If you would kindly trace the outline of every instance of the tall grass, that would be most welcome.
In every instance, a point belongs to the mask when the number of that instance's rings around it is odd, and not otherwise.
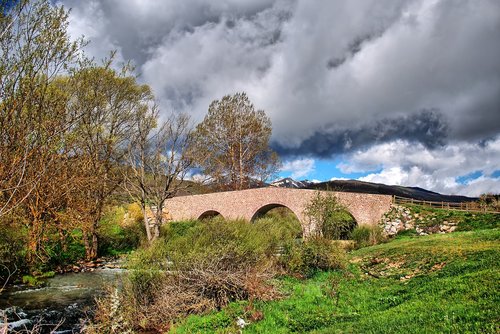
[[[434,235],[416,238],[402,237],[386,243],[357,250],[350,255],[351,263],[346,270],[340,270],[316,273],[311,279],[303,280],[285,278],[280,281],[282,291],[288,297],[272,302],[243,302],[231,304],[223,311],[203,316],[190,316],[174,328],[174,333],[220,333],[237,331],[235,320],[240,317],[250,323],[244,328],[243,333],[498,333],[500,329],[500,290],[498,286],[500,271],[498,260],[500,253],[500,229],[492,229],[439,235]],[[252,321],[250,316],[256,312],[263,315],[258,319]]]
[[[231,302],[246,301],[267,301],[275,299],[281,295],[272,280],[287,272],[302,275],[311,275],[317,271],[338,268],[344,265],[344,253],[335,243],[318,238],[304,244],[300,238],[301,228],[299,221],[285,218],[278,214],[271,214],[253,223],[240,220],[228,221],[218,218],[201,221],[174,222],[163,228],[160,238],[149,247],[138,251],[130,258],[128,265],[130,272],[119,294],[111,293],[100,301],[94,328],[95,332],[107,332],[116,327],[123,331],[145,330],[164,331],[184,317],[190,314],[201,314],[214,310],[221,310]],[[119,316],[111,317],[108,310],[114,305],[120,305],[115,311]],[[115,319],[121,319],[118,324]]]

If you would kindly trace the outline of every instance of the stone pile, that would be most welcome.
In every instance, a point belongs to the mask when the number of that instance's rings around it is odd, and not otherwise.
[[[440,222],[431,214],[424,215],[422,214],[412,212],[409,208],[399,205],[393,204],[390,211],[386,213],[382,219],[381,224],[384,233],[389,236],[395,235],[399,232],[414,229],[418,235],[425,235],[437,233],[449,233],[454,231],[457,227],[458,223],[445,220]]]

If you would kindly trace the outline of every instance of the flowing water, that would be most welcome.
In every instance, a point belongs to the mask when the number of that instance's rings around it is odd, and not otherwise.
[[[80,323],[91,309],[96,296],[103,292],[106,286],[116,285],[119,276],[123,273],[123,269],[113,269],[101,268],[92,272],[72,273],[60,275],[47,279],[43,287],[39,288],[34,288],[21,285],[9,286],[0,296],[0,323],[6,320],[13,328],[17,325],[19,329],[26,327],[40,326],[43,324],[44,332],[50,332],[59,321],[64,321],[57,329],[58,333],[77,333],[80,327]]]

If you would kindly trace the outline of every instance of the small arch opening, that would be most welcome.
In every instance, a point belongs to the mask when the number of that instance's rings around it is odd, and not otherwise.
[[[212,219],[216,217],[218,217],[223,218],[223,217],[220,213],[220,212],[213,210],[208,210],[201,214],[198,218],[198,220],[205,220]]]
[[[332,212],[330,217],[325,221],[322,227],[322,231],[323,236],[329,239],[343,240],[347,240],[351,239],[351,234],[355,227],[358,225],[357,222],[351,213],[345,209],[340,209]]]

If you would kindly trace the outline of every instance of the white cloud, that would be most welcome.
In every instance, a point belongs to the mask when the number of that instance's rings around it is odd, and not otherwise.
[[[310,173],[314,171],[315,167],[315,163],[314,159],[305,158],[303,159],[299,159],[285,162],[281,168],[281,172],[291,172],[291,177],[295,179],[302,178],[306,176]]]
[[[328,181],[343,180],[350,180],[349,178],[339,177],[333,177]]]
[[[416,186],[447,194],[458,194],[472,196],[476,196],[486,192],[500,192],[500,178],[495,178],[491,176],[493,172],[500,169],[500,136],[482,144],[475,144],[465,143],[455,144],[432,150],[427,148],[420,144],[415,144],[400,140],[374,146],[365,150],[360,150],[352,154],[345,156],[345,161],[338,166],[343,173],[366,172],[380,169],[380,171],[371,173],[359,179],[363,181],[409,186]],[[457,177],[466,175],[479,171],[484,175],[463,184],[456,181]]]

